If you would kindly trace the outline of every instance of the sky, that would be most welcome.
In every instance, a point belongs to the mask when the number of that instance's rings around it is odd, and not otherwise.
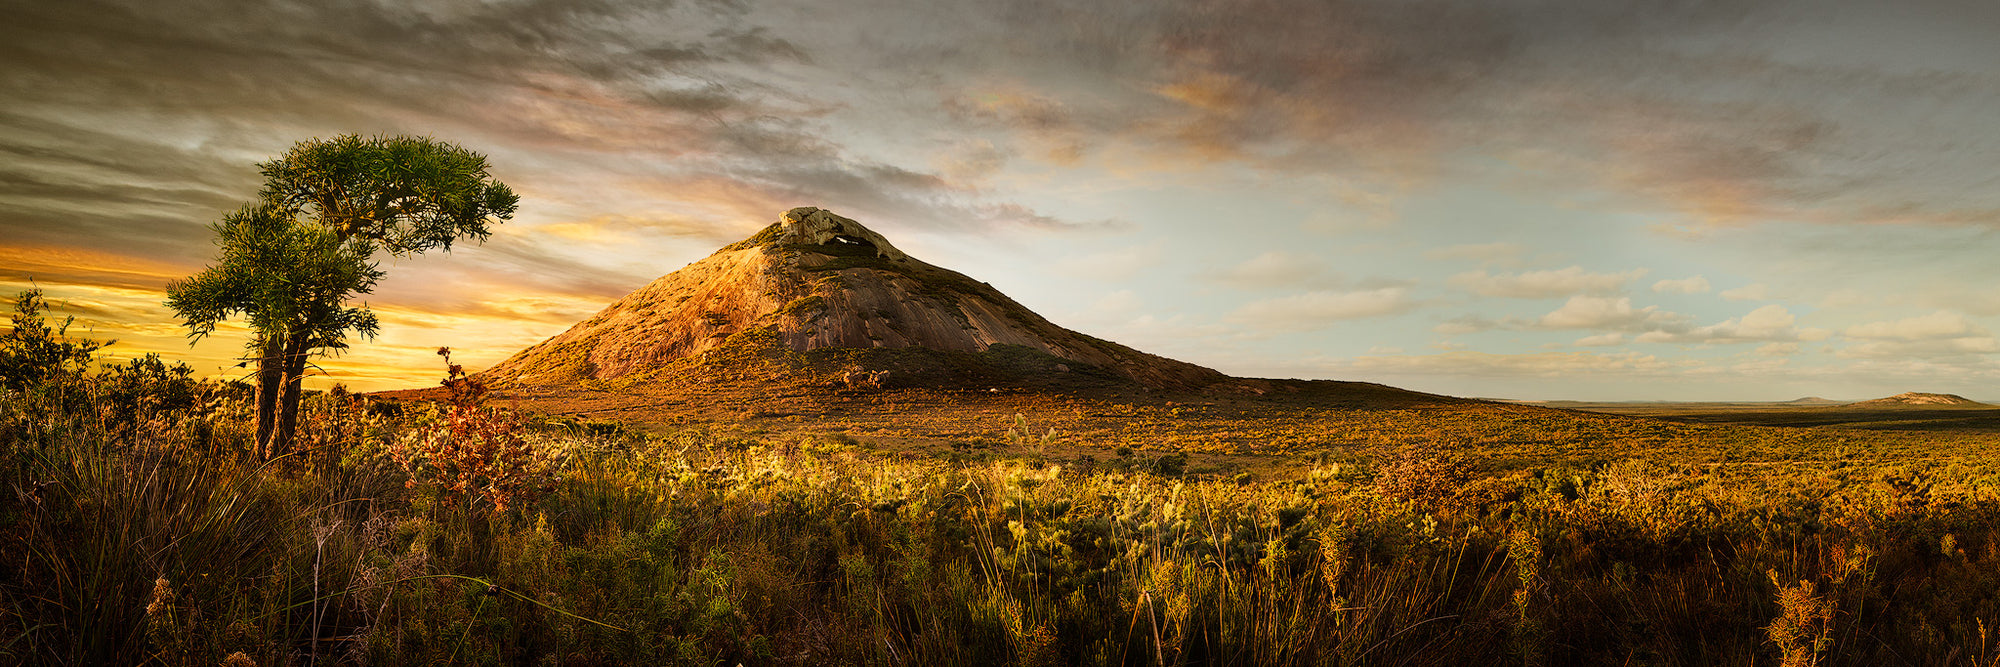
[[[439,345],[476,369],[559,332],[625,293],[760,229],[794,206],[820,206],[862,222],[917,258],[979,278],[1066,327],[1240,376],[1363,380],[1461,396],[1597,400],[1861,399],[1918,390],[2000,400],[2000,85],[2000,4],[1981,1],[1336,0],[769,2],[761,0],[324,0],[300,1],[0,0],[0,243],[0,292],[40,286],[81,335],[118,339],[119,358],[156,352],[212,375],[237,377],[246,333],[236,325],[194,345],[162,300],[166,282],[194,274],[215,257],[209,225],[257,195],[257,166],[302,140],[348,133],[429,135],[488,155],[494,176],[522,194],[519,213],[482,245],[381,262],[388,275],[365,301],[382,319],[380,336],[320,365],[314,385],[388,390],[436,383]]]

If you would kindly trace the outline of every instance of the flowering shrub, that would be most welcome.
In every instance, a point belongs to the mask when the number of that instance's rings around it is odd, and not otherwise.
[[[553,488],[560,463],[534,441],[526,423],[516,414],[484,405],[488,389],[481,380],[471,377],[462,366],[450,363],[448,347],[437,352],[446,359],[447,376],[441,383],[450,393],[439,420],[407,431],[391,448],[389,454],[409,475],[408,487],[425,486],[475,505],[483,501],[502,512],[516,502],[530,502]]]

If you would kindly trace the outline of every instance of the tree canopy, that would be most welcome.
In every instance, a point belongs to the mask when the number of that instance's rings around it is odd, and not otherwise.
[[[426,138],[341,136],[332,139],[303,141],[281,157],[259,165],[266,180],[261,196],[264,201],[286,205],[345,239],[363,238],[394,254],[405,255],[437,248],[449,250],[455,239],[466,238],[481,242],[489,236],[491,221],[511,218],[519,199],[505,184],[491,179],[486,159],[476,152]]]
[[[210,335],[218,324],[237,314],[247,316],[249,326],[257,332],[304,332],[320,344],[314,347],[345,347],[341,340],[349,330],[371,338],[379,327],[376,317],[365,307],[347,307],[343,300],[352,294],[367,294],[385,274],[369,259],[373,251],[368,242],[358,239],[342,241],[330,231],[314,226],[297,224],[293,212],[283,205],[266,202],[242,207],[212,227],[220,250],[220,260],[195,276],[169,284],[167,305],[181,315],[193,339]]]

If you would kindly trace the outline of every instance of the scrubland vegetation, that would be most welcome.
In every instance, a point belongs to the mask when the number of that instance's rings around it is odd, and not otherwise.
[[[7,377],[0,422],[0,663],[212,665],[350,664],[1523,665],[2000,665],[2000,465],[1978,457],[1810,457],[1722,466],[1675,461],[1671,436],[1651,456],[1529,466],[1512,450],[1500,465],[1474,441],[1414,442],[1370,453],[1298,452],[1288,475],[1190,474],[1174,453],[1107,449],[1090,461],[1053,454],[1024,424],[996,423],[993,453],[951,459],[878,452],[855,438],[786,434],[760,438],[702,428],[646,435],[609,424],[544,419],[488,408],[469,384],[442,403],[388,402],[331,391],[306,398],[294,454],[265,463],[256,458],[254,408],[241,388],[201,382],[154,358],[91,371],[46,331],[39,375]]]

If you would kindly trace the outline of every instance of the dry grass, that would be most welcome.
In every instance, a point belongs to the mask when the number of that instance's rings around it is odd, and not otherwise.
[[[312,398],[306,455],[270,466],[244,464],[248,434],[239,400],[211,389],[196,405],[121,407],[104,385],[85,382],[60,392],[10,395],[0,418],[8,496],[0,510],[0,558],[24,565],[0,575],[0,661],[58,664],[738,664],[1656,664],[1987,665],[1999,657],[1984,629],[2000,626],[2000,470],[1958,435],[1694,425],[1425,399],[1365,386],[1255,405],[1227,397],[1116,401],[1044,394],[948,395],[915,411],[911,392],[818,392],[815,419],[861,421],[887,430],[958,424],[980,445],[886,447],[872,431],[771,428],[787,417],[734,415],[642,432],[603,422],[543,418],[521,422],[518,444],[559,465],[553,489],[505,508],[471,501],[442,478],[409,477],[391,454],[411,433],[453,424],[439,407],[339,396]],[[1270,452],[1210,454],[1219,430],[1276,445]],[[1392,409],[1327,408],[1323,402],[1400,395]],[[1285,428],[1334,442],[1283,449]],[[1269,465],[1218,468],[1237,458]]]

